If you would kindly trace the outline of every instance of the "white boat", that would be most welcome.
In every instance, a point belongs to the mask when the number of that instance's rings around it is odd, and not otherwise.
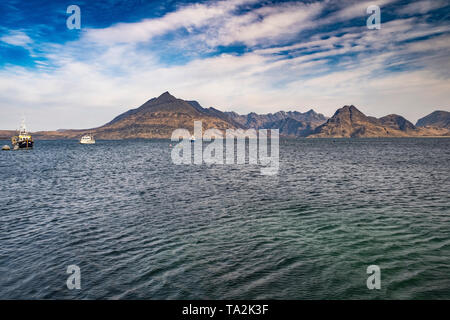
[[[81,144],[95,144],[95,140],[92,134],[90,134],[82,136],[79,142]]]
[[[195,142],[196,139],[195,136],[192,135],[190,139],[191,142]]]

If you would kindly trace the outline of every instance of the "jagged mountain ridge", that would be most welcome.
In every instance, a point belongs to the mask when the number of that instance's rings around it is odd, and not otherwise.
[[[340,138],[369,137],[407,137],[430,136],[442,136],[450,134],[449,130],[432,128],[420,128],[415,126],[403,117],[395,114],[388,115],[378,119],[374,117],[369,117],[364,114],[354,106],[345,106],[337,110],[333,116],[325,123],[317,127],[309,137],[312,138],[323,138],[327,137]]]
[[[317,113],[312,109],[304,113],[296,111],[280,111],[275,113],[263,114],[258,114],[253,112],[246,115],[241,115],[235,112],[224,112],[227,116],[245,128],[264,129],[279,129],[280,135],[290,137],[306,137],[319,125],[325,122],[327,119],[324,115]]]
[[[307,112],[303,113],[296,111],[281,111],[274,113],[262,114],[258,114],[253,112],[246,115],[241,115],[234,112],[225,112],[226,115],[237,122],[243,126],[247,128],[253,128],[257,129],[266,127],[267,124],[277,122],[282,120],[291,119],[302,122],[307,122],[315,124],[321,124],[325,122],[328,118],[321,114],[317,113],[312,109]]]

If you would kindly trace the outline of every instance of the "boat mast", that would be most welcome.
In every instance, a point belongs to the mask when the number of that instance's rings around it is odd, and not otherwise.
[[[19,131],[20,136],[21,135],[25,135],[27,132],[25,123],[25,119],[23,116],[21,124]]]

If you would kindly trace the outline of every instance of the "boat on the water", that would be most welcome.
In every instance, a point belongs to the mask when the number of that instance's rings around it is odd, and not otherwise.
[[[196,139],[194,135],[192,135],[190,139],[190,142],[195,142]]]
[[[82,136],[79,142],[81,144],[95,144],[95,140],[92,134],[90,134]]]
[[[8,145],[4,145],[2,148],[2,150],[7,151],[11,150],[10,149],[10,146]]]
[[[31,134],[28,133],[26,127],[25,122],[23,119],[22,122],[21,126],[19,130],[19,134],[16,136],[12,136],[11,140],[14,150],[23,149],[29,149],[33,148],[34,142],[32,138]]]

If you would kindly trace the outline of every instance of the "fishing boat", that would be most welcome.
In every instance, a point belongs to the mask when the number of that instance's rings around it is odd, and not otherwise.
[[[79,142],[81,144],[95,144],[95,140],[92,134],[90,134],[82,136]]]
[[[25,122],[23,119],[22,122],[21,126],[19,130],[19,135],[15,136],[12,137],[11,140],[14,150],[23,149],[29,149],[33,148],[34,142],[32,138],[31,134],[28,133],[26,127]]]

